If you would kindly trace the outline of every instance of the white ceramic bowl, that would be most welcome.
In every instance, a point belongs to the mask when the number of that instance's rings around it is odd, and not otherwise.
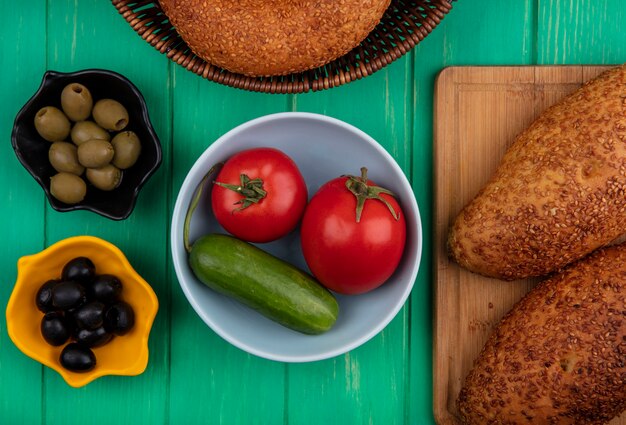
[[[259,118],[238,126],[215,141],[199,158],[189,172],[180,190],[174,209],[171,230],[172,252],[176,274],[186,297],[197,313],[218,335],[246,352],[268,359],[287,362],[306,362],[334,357],[358,347],[380,332],[395,316],[404,304],[412,288],[419,268],[422,246],[422,234],[419,210],[411,187],[403,172],[394,160],[376,141],[360,130],[341,121],[321,115],[306,113],[280,113]],[[244,149],[269,146],[282,150],[296,162],[306,182],[310,198],[323,183],[344,174],[359,174],[360,166],[368,167],[368,176],[378,184],[395,192],[407,219],[407,242],[401,263],[392,277],[378,289],[365,294],[354,296],[336,295],[339,302],[339,317],[333,328],[326,333],[314,336],[301,334],[265,318],[255,311],[204,286],[194,275],[188,264],[186,252],[183,245],[183,225],[187,209],[194,191],[208,170],[215,164]],[[258,246],[304,270],[308,270],[300,249],[299,230],[279,240]],[[190,238],[192,242],[202,235],[212,232],[226,233],[217,223],[211,211],[209,199],[210,188],[205,188],[205,192],[191,222]]]

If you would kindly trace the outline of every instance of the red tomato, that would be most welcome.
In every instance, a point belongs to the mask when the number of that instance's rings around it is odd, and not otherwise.
[[[399,263],[404,249],[406,236],[406,225],[404,216],[398,203],[391,194],[379,191],[372,181],[367,180],[367,170],[363,168],[361,177],[347,176],[334,179],[323,185],[310,201],[303,218],[301,230],[301,241],[304,257],[311,271],[323,285],[336,292],[344,294],[357,294],[367,292],[380,286],[392,275]],[[364,202],[360,216],[357,221],[357,192]]]
[[[237,153],[227,160],[217,176],[211,194],[212,209],[217,220],[222,227],[234,236],[247,241],[260,243],[275,240],[291,232],[297,225],[304,211],[308,196],[304,180],[294,161],[284,153],[274,148],[254,148]]]

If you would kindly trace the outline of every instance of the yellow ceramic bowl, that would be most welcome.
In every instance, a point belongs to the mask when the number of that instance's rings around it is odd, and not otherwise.
[[[137,274],[121,251],[109,242],[90,236],[79,236],[62,240],[37,254],[19,258],[17,279],[6,310],[7,327],[10,338],[23,353],[58,372],[70,386],[81,387],[103,375],[139,375],[145,370],[148,360],[148,337],[158,309],[158,300],[150,285]],[[81,255],[90,258],[95,265],[97,274],[112,274],[119,278],[123,286],[121,298],[132,306],[135,314],[135,323],[130,332],[123,336],[116,336],[108,344],[93,349],[96,359],[96,367],[89,372],[79,373],[68,371],[60,365],[59,358],[63,346],[55,347],[48,344],[41,335],[40,325],[43,314],[36,308],[35,297],[40,286],[48,280],[60,277],[63,266],[70,260]]]

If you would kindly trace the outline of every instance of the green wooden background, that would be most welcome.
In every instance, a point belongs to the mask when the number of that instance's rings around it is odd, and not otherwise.
[[[204,80],[171,63],[136,35],[107,0],[1,0],[0,107],[0,220],[0,303],[5,307],[15,280],[17,259],[71,235],[87,234],[102,237],[121,247],[135,267],[153,286],[162,304],[150,340],[150,365],[140,377],[104,377],[79,390],[65,385],[60,376],[20,353],[7,337],[5,319],[0,320],[0,423],[5,424],[195,424],[432,424],[431,294],[432,164],[432,100],[435,76],[444,66],[472,64],[602,64],[626,62],[626,0],[459,0],[440,26],[411,53],[367,79],[325,92],[289,96],[255,94],[224,87]],[[279,111],[312,111],[342,119],[364,130],[385,146],[411,179],[423,218],[425,243],[421,269],[408,304],[383,332],[360,348],[337,358],[308,364],[284,364],[253,357],[225,343],[196,316],[177,284],[169,254],[169,217],[178,190],[189,167],[211,142],[233,127],[252,118]],[[133,216],[117,223],[88,212],[58,213],[50,208],[39,186],[19,164],[9,144],[14,115],[37,88],[45,70],[70,71],[94,67],[110,69],[126,75],[142,90],[164,149],[163,165],[143,190]]]

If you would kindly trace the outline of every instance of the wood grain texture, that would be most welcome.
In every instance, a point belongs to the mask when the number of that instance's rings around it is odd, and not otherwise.
[[[214,333],[196,314],[187,301],[179,286],[172,266],[170,270],[170,281],[172,286],[171,327],[171,374],[169,410],[169,423],[185,425],[200,421],[213,424],[237,425],[282,423],[284,418],[285,392],[285,365],[250,355],[234,347]],[[174,90],[173,101],[173,136],[175,141],[172,153],[172,207],[179,189],[187,173],[201,153],[214,141],[233,127],[265,114],[285,111],[290,103],[286,96],[273,96],[236,90],[210,83],[200,77],[179,67],[172,67],[172,73]]]
[[[168,216],[162,212],[167,211],[169,199],[167,191],[170,171],[168,162],[164,161],[160,168],[141,191],[136,207],[130,218],[121,222],[115,222],[88,212],[57,213],[48,206],[46,218],[46,240],[48,245],[70,236],[84,234],[97,236],[109,241],[121,248],[134,268],[151,284],[159,299],[161,307],[154,324],[149,344],[150,358],[147,371],[137,377],[105,377],[84,388],[76,390],[65,385],[56,372],[45,369],[45,422],[72,424],[84,423],[87,414],[98,423],[121,423],[131,417],[134,424],[152,424],[162,420],[166,412],[169,375],[169,346],[168,342],[169,314],[167,310],[169,287],[165,278],[169,256],[167,231]],[[168,121],[170,116],[168,73],[168,62],[163,58],[154,58],[150,46],[130,37],[133,31],[110,12],[111,4],[97,0],[66,0],[50,2],[48,10],[48,68],[60,71],[70,71],[89,68],[103,68],[118,72],[130,79],[139,89],[146,99],[151,119],[161,140],[164,158],[169,157],[171,141]],[[151,61],[152,67],[136,67],[143,61]],[[129,47],[126,40],[134,41]]]
[[[626,33],[623,29],[623,25],[626,19],[626,11],[623,0],[606,0],[600,1],[578,0],[537,0],[537,64],[550,64],[621,63],[626,62]]]
[[[456,423],[456,398],[463,384],[464,379],[493,328],[513,305],[537,283],[537,278],[508,282],[487,278],[462,269],[447,257],[446,243],[449,227],[465,204],[471,200],[491,176],[505,152],[517,135],[525,128],[544,110],[578,88],[585,81],[603,71],[606,67],[567,66],[563,67],[450,67],[441,72],[436,83],[434,148],[435,152],[435,200],[436,222],[435,250],[436,266],[435,274],[434,401],[435,416],[439,424]],[[624,419],[613,424],[626,423]]]
[[[37,89],[46,67],[45,27],[40,24],[46,20],[45,1],[31,1],[33,12],[23,16],[21,9],[9,2],[0,2],[0,13],[3,18],[0,40],[8,40],[6,52],[0,56],[0,67],[3,71],[3,76],[0,80],[0,89],[3,99],[0,103],[0,133],[3,137],[0,146],[0,223],[0,271],[3,281],[0,287],[0,303],[3,307],[0,323],[0,422],[11,423],[42,423],[42,365],[23,355],[10,340],[6,331],[5,309],[17,275],[16,264],[18,257],[35,253],[43,249],[45,225],[44,208],[46,204],[45,197],[38,184],[20,164],[11,148],[10,137],[15,116],[21,107]],[[29,58],[27,62],[15,58]],[[11,42],[13,38],[20,42]]]
[[[310,364],[288,365],[288,414],[289,424],[311,424],[311,418],[320,423],[345,423],[404,424],[409,401],[405,396],[407,388],[409,342],[408,337],[408,309],[406,305],[391,323],[378,335],[364,345],[342,356]],[[329,92],[294,96],[294,110],[321,113],[343,120],[363,130],[380,143],[394,158],[408,176],[410,171],[412,143],[406,143],[410,138],[411,109],[410,86],[411,65],[408,57],[402,57],[393,66],[378,72],[370,77],[333,90]],[[344,172],[351,173],[358,172],[358,168],[368,164],[354,164],[355,168]],[[371,174],[370,179],[376,181],[376,176]],[[310,391],[319,387],[322,391]],[[416,291],[425,291],[423,286]]]
[[[308,424],[314,422],[345,425],[370,423],[419,425],[433,423],[432,358],[432,290],[434,241],[432,141],[433,89],[437,73],[445,66],[466,64],[613,63],[626,61],[626,32],[622,31],[626,3],[621,0],[516,0],[459,0],[437,29],[407,56],[370,77],[333,90],[295,96],[253,94],[213,84],[169,62],[133,32],[108,1],[97,0],[34,0],[0,3],[3,20],[0,35],[5,51],[0,60],[3,69],[0,133],[4,135],[0,158],[1,239],[0,267],[6,283],[0,287],[0,301],[5,307],[14,282],[17,257],[33,253],[67,236],[79,234],[99,235],[121,247],[137,270],[153,285],[161,303],[150,341],[150,360],[147,371],[139,377],[105,377],[79,390],[69,388],[59,377],[17,351],[6,334],[4,320],[0,321],[0,424],[132,423],[169,424]],[[185,175],[202,151],[232,127],[259,116],[289,110],[317,112],[343,119],[369,133],[390,151],[412,182],[424,224],[424,248],[420,271],[409,302],[386,330],[359,349],[334,359],[303,365],[286,365],[250,356],[219,338],[197,317],[182,293],[173,270],[169,248],[169,226],[174,200]],[[132,217],[122,222],[113,222],[87,212],[59,213],[48,207],[40,188],[13,156],[8,139],[15,113],[36,89],[46,68],[67,71],[95,67],[111,69],[128,76],[143,93],[164,149],[164,160],[159,171],[143,189]],[[468,311],[475,299],[467,298],[462,307]]]
[[[487,64],[527,64],[532,60],[534,25],[534,2],[530,0],[514,2],[503,2],[498,0],[470,1],[465,0],[455,3],[453,19],[443,21],[440,27],[414,50],[414,69],[413,100],[414,107],[413,134],[412,182],[422,217],[424,246],[432,248],[434,233],[432,167],[433,149],[432,141],[433,87],[438,73],[443,67],[454,64],[482,63]],[[432,409],[433,403],[432,378],[432,353],[420,341],[432,339],[432,318],[433,290],[431,286],[433,271],[433,249],[425,249],[417,280],[410,299],[410,334],[411,346],[410,361],[409,424],[422,423],[425,409]]]

